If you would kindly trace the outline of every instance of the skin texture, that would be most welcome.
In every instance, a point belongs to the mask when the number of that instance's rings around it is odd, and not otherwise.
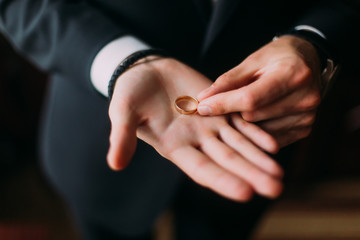
[[[115,170],[120,170],[126,167],[134,153],[138,137],[154,147],[163,156],[172,162],[199,184],[209,188],[223,196],[238,201],[248,201],[255,192],[270,198],[275,198],[281,193],[283,172],[280,166],[262,150],[273,153],[278,152],[278,145],[273,137],[254,124],[244,121],[239,114],[204,117],[198,114],[186,115],[180,114],[174,107],[174,102],[177,97],[183,95],[196,96],[204,89],[211,85],[211,81],[201,74],[188,66],[176,60],[169,58],[150,57],[136,64],[119,77],[114,92],[109,111],[112,127],[110,139],[110,146],[107,159],[110,167]]]
[[[281,148],[309,135],[316,116],[316,110],[320,102],[320,63],[316,50],[310,42],[294,36],[283,36],[271,42],[252,54],[237,66],[222,75],[208,88],[202,91],[198,96],[200,103],[198,109],[200,115],[220,115],[235,112],[240,112],[243,118],[249,122],[255,122],[263,129],[275,137]]]

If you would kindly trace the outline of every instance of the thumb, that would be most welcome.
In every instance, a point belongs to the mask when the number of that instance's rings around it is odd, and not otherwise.
[[[137,141],[136,131],[137,129],[137,122],[130,110],[128,113],[122,114],[116,113],[115,117],[110,117],[111,119],[110,147],[108,152],[107,159],[108,164],[111,169],[116,170],[121,170],[125,168],[129,164],[134,153],[136,149]]]

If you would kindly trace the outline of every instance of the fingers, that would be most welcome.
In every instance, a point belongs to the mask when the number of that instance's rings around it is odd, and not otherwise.
[[[259,126],[264,130],[272,134],[284,133],[292,129],[296,129],[311,128],[311,127],[315,121],[316,117],[316,115],[315,111],[311,111],[309,112],[301,113],[270,120],[259,123]]]
[[[316,109],[320,103],[321,99],[319,91],[315,89],[302,88],[302,89],[291,94],[285,97],[278,101],[252,112],[242,112],[242,117],[247,121],[254,122],[282,117],[304,112],[312,112],[312,110]]]
[[[255,191],[260,194],[267,197],[273,198],[278,197],[282,190],[282,184],[280,180],[261,170],[254,164],[248,161],[242,156],[237,152],[220,141],[216,137],[212,137],[207,139],[201,146],[201,150],[213,159],[217,164],[225,169],[230,172],[243,179],[252,186]]]
[[[204,99],[219,93],[239,88],[244,86],[248,84],[252,81],[255,74],[257,70],[256,65],[251,64],[247,63],[252,61],[246,60],[240,64],[236,67],[223,74],[208,88],[199,93],[197,98],[200,102]]]
[[[316,114],[314,110],[309,112],[301,113],[283,117],[276,119],[265,121],[259,123],[259,127],[271,134],[276,140],[281,148],[304,138],[308,137],[311,132],[312,126],[316,118]]]
[[[283,171],[281,167],[275,161],[253,144],[241,134],[233,128],[229,127],[225,127],[220,130],[220,136],[221,140],[225,143],[244,157],[250,161],[257,167],[263,171],[273,176],[273,177],[281,179],[283,176]]]
[[[279,147],[277,142],[270,134],[266,132],[266,128],[265,131],[258,126],[254,124],[250,123],[246,121],[238,114],[232,114],[231,117],[231,121],[234,128],[244,135],[254,143],[261,148],[266,151],[273,154],[277,153],[279,151]]]
[[[300,128],[292,129],[286,132],[283,132],[274,134],[274,136],[277,140],[280,146],[280,147],[284,147],[293,143],[301,139],[303,139],[307,137],[311,134],[312,128],[310,127],[306,127],[304,128]]]
[[[122,108],[110,107],[109,115],[110,115],[111,122],[110,145],[107,157],[107,161],[109,166],[114,170],[120,170],[125,168],[129,163],[135,151],[137,142],[136,129],[137,131],[137,120],[130,110],[124,110],[127,108]],[[122,111],[119,110],[122,109]]]
[[[253,191],[249,184],[240,178],[229,172],[220,167],[205,155],[195,148],[191,146],[187,146],[176,149],[172,152],[170,156],[173,162],[196,182],[201,185],[209,188],[221,195],[230,199],[238,201],[248,201],[253,196]]]
[[[227,80],[222,84],[229,86],[226,91],[219,91],[211,90],[214,92],[218,93],[205,98],[201,95],[200,103],[198,107],[198,111],[200,115],[218,115],[233,112],[250,112],[272,103],[277,100],[289,94],[294,90],[310,81],[312,76],[311,71],[303,62],[297,63],[298,65],[291,61],[283,61],[268,65],[258,71],[254,74],[260,76],[249,84],[239,88],[233,88],[234,84],[228,84],[238,79]],[[226,89],[224,86],[220,89]],[[255,76],[252,77],[254,80]]]

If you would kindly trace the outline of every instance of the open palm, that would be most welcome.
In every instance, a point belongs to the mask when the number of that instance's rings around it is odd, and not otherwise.
[[[275,197],[280,194],[282,187],[281,182],[282,170],[277,163],[260,149],[261,148],[269,152],[277,151],[276,141],[269,135],[255,125],[245,122],[238,114],[209,117],[202,117],[197,114],[189,115],[183,115],[176,111],[174,104],[176,97],[183,95],[196,96],[200,91],[211,85],[211,81],[198,72],[174,59],[152,57],[137,64],[127,71],[118,79],[110,106],[109,114],[112,124],[108,157],[109,166],[117,170],[126,167],[133,155],[136,148],[137,137],[145,141],[157,150],[160,154],[174,163],[195,181],[200,184],[207,187],[224,196],[232,199],[242,201],[250,199],[254,192],[270,197]]]

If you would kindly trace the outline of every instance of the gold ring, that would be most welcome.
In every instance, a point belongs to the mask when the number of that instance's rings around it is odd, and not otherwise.
[[[197,99],[190,96],[179,96],[175,101],[175,107],[176,109],[179,113],[187,115],[195,113],[197,110],[198,103],[199,103]]]

